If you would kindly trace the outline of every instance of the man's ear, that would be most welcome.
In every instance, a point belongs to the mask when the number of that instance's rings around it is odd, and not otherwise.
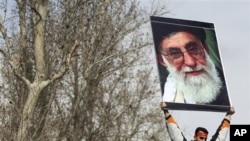
[[[194,141],[196,141],[196,136],[192,137],[194,138]]]
[[[167,67],[167,65],[165,64],[161,55],[157,54],[157,59],[159,63],[165,67]]]

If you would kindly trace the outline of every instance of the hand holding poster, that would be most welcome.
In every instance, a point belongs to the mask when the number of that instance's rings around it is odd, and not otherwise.
[[[156,52],[156,56],[158,64],[160,83],[161,81],[162,99],[163,101],[168,103],[168,109],[184,110],[215,111],[229,111],[230,107],[230,100],[227,89],[222,66],[215,34],[214,25],[211,23],[165,18],[151,16],[151,23]]]

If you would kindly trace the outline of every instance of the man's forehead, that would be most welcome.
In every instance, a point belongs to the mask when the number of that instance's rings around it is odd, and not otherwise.
[[[176,47],[183,46],[187,44],[191,41],[195,42],[199,41],[197,37],[187,32],[176,32],[176,33],[169,37],[165,38],[162,42],[162,46],[165,47]]]

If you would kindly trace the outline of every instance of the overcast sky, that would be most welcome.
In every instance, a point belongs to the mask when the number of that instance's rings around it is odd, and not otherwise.
[[[250,124],[250,93],[249,89],[250,83],[249,84],[250,77],[249,73],[250,63],[249,55],[250,51],[249,47],[250,33],[250,5],[249,0],[160,0],[168,6],[169,13],[163,16],[164,17],[176,18],[214,23],[217,38],[221,57],[223,64],[227,84],[232,103],[236,110],[235,114],[232,118],[231,124]],[[225,114],[225,113],[210,112],[172,111],[173,115],[179,124],[180,128],[185,129],[185,134],[188,140],[192,139],[194,130],[198,126],[206,127],[209,131],[211,136],[216,130]],[[229,141],[229,134],[227,140]]]

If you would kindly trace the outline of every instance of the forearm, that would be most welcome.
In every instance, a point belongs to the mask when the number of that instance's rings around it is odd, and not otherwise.
[[[169,135],[173,141],[186,141],[185,137],[184,137],[182,132],[178,126],[174,119],[171,115],[172,114],[167,113],[163,113],[165,114],[166,125]]]
[[[224,141],[226,138],[229,131],[230,124],[231,118],[231,114],[226,114],[226,116],[224,118],[216,131],[216,132],[212,137],[211,141]]]

